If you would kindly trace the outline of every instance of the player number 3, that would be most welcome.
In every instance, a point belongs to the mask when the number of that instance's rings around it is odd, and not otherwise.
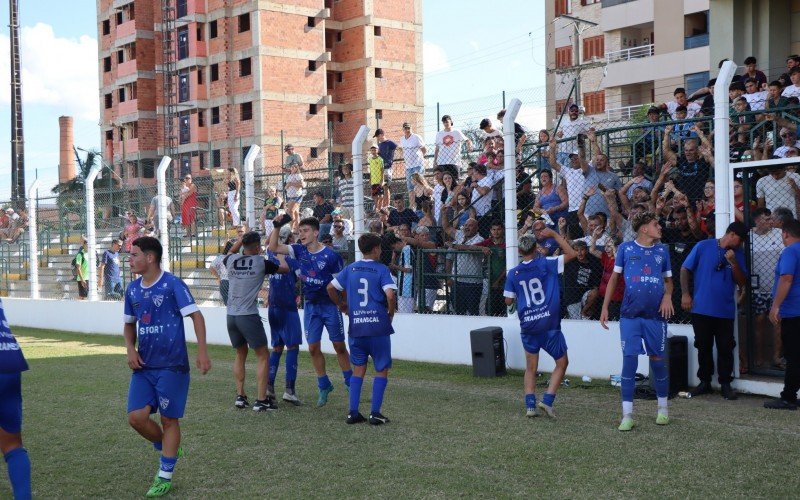
[[[520,281],[519,283],[524,293],[527,304],[540,305],[545,302],[545,294],[541,282],[538,278],[533,278],[526,283],[525,281]]]
[[[363,296],[363,300],[359,304],[360,307],[366,307],[368,303],[368,281],[364,278],[360,278],[359,282],[364,286],[358,289],[358,293]]]

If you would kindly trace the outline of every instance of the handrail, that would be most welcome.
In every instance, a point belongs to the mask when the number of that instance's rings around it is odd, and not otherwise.
[[[648,44],[650,45],[645,45],[613,51],[606,52],[605,57],[608,64],[612,63],[629,60],[650,57],[654,55],[654,44]]]

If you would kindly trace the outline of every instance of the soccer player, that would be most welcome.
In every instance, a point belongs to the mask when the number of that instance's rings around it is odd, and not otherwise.
[[[29,369],[21,349],[17,341],[10,330],[0,300],[0,449],[6,462],[14,499],[19,500],[31,500],[31,465],[27,450],[23,447],[21,434],[22,414],[21,373]]]
[[[349,413],[345,423],[354,424],[367,420],[358,410],[368,357],[372,357],[376,375],[374,379],[370,413],[368,420],[371,425],[381,425],[390,421],[380,412],[387,383],[388,372],[392,365],[390,336],[394,331],[391,324],[396,308],[396,285],[387,266],[380,262],[382,237],[369,233],[359,236],[358,245],[364,258],[345,267],[327,286],[327,292],[332,302],[343,312],[349,316],[348,340],[354,372],[350,382]]]
[[[650,365],[654,375],[658,404],[656,424],[666,426],[669,422],[667,406],[669,385],[667,368],[664,359],[667,328],[666,320],[672,316],[674,309],[671,298],[673,288],[671,266],[667,246],[654,243],[662,238],[662,230],[657,218],[651,211],[635,214],[631,225],[637,236],[634,241],[625,242],[618,248],[614,270],[609,281],[600,317],[601,326],[607,330],[608,308],[621,274],[624,278],[625,292],[621,307],[620,332],[623,360],[621,383],[623,417],[618,429],[622,431],[631,431],[635,425],[633,418],[633,401],[638,355],[646,353],[650,358]]]
[[[541,222],[537,222],[537,230],[543,238],[555,238],[564,254],[556,257],[545,257],[537,249],[537,238],[532,234],[522,235],[519,240],[519,253],[523,261],[507,273],[504,289],[505,304],[512,305],[516,299],[518,316],[520,323],[522,344],[525,350],[526,366],[524,381],[526,416],[535,417],[539,415],[538,409],[542,409],[550,418],[555,416],[553,408],[557,390],[563,380],[568,363],[567,347],[560,323],[560,276],[566,263],[576,258],[577,253],[562,236],[547,227]],[[540,348],[554,358],[556,366],[551,376],[547,390],[538,404],[535,392],[536,378]]]
[[[347,349],[345,345],[344,325],[340,311],[327,295],[326,288],[336,274],[343,269],[343,259],[339,254],[318,241],[319,223],[315,217],[301,219],[298,226],[300,244],[285,245],[278,242],[279,231],[272,231],[269,242],[269,251],[277,254],[288,255],[297,261],[305,299],[304,308],[304,328],[312,363],[318,378],[319,397],[317,403],[318,407],[324,406],[334,388],[326,373],[325,360],[320,348],[323,326],[327,331],[333,345],[343,376],[345,385],[349,387],[352,374]],[[286,222],[280,214],[272,222],[278,230]]]
[[[233,368],[237,392],[235,407],[241,409],[250,405],[244,389],[245,377],[245,364],[249,349],[253,350],[258,358],[257,371],[257,399],[252,408],[256,413],[277,409],[274,398],[267,393],[267,379],[269,371],[269,352],[267,336],[258,310],[257,297],[262,287],[266,275],[288,272],[288,268],[268,259],[263,255],[260,236],[258,232],[248,232],[237,240],[223,261],[228,273],[229,287],[227,306],[227,328],[232,345],[236,352]],[[238,252],[243,247],[243,253]]]
[[[286,351],[286,387],[282,399],[298,407],[301,403],[295,392],[295,383],[297,375],[299,347],[302,343],[302,331],[297,306],[296,286],[298,266],[297,261],[287,256],[274,254],[269,251],[268,258],[278,264],[288,267],[289,272],[285,274],[275,274],[270,277],[269,282],[268,317],[271,333],[271,342],[273,349],[269,361],[269,378],[267,389],[274,397],[274,385],[284,347]],[[280,230],[279,237],[280,243],[285,244],[290,243],[292,236],[290,226],[283,226]]]
[[[163,249],[159,241],[152,237],[140,237],[133,241],[129,259],[131,272],[141,276],[127,286],[124,304],[124,335],[127,351],[127,364],[133,370],[128,395],[128,423],[161,453],[160,467],[146,497],[158,497],[166,494],[171,490],[173,473],[177,460],[181,456],[179,419],[183,417],[189,389],[189,364],[183,322],[185,316],[192,318],[198,349],[196,367],[205,375],[212,366],[207,352],[205,322],[187,286],[182,280],[160,268]],[[161,413],[161,425],[150,419],[150,414],[157,412]]]

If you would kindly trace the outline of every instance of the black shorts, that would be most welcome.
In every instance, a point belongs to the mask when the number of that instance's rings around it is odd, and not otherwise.
[[[268,342],[262,319],[259,314],[252,314],[250,315],[227,315],[227,327],[232,347],[238,348],[246,344],[253,349],[267,346]]]
[[[88,297],[88,282],[86,286],[84,283],[85,282],[77,281],[79,297],[85,298]]]

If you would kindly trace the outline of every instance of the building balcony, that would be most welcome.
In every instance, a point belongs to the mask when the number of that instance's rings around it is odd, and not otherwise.
[[[648,24],[653,22],[654,16],[654,0],[634,0],[630,1],[608,0],[603,0],[601,14],[601,29],[605,32]]]
[[[118,115],[123,116],[134,113],[138,111],[138,99],[132,99],[119,103],[118,108]]]
[[[684,49],[687,50],[710,45],[709,44],[709,33],[697,34],[699,35],[689,36],[684,38]]]
[[[607,120],[612,121],[628,121],[632,119],[641,108],[642,108],[643,104],[635,104],[637,105],[624,106],[622,107],[606,109],[606,116]]]
[[[121,78],[127,76],[134,75],[137,71],[137,63],[136,59],[132,59],[118,64],[117,69],[117,78]]]
[[[609,88],[671,78],[684,78],[684,75],[709,71],[710,52],[707,46],[682,51],[678,51],[641,58],[620,61],[607,66],[607,73],[603,83],[604,88]]]
[[[606,53],[606,60],[608,64],[624,61],[628,61],[636,59],[654,56],[654,45],[652,44],[634,47]]]
[[[136,30],[136,24],[135,20],[130,20],[121,24],[116,27],[115,35],[116,39],[128,37],[135,34]]]

